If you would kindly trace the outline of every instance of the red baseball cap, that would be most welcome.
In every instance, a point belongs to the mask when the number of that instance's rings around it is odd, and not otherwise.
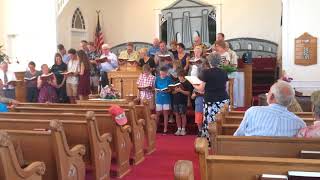
[[[125,112],[120,106],[116,105],[112,105],[108,110],[111,115],[112,115],[112,119],[119,125],[121,125],[121,126],[126,124],[127,123],[127,119],[125,113]]]

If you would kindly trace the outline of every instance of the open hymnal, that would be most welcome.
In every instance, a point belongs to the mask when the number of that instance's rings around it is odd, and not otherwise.
[[[46,75],[44,74],[43,74],[39,77],[43,80],[46,80],[47,79],[53,75],[53,73],[50,73]]]
[[[285,175],[279,175],[267,174],[263,174],[260,176],[260,180],[288,180],[288,177]]]
[[[158,57],[159,57],[161,61],[171,61],[174,59],[172,59],[170,54],[166,54],[162,55],[164,54],[159,54]]]
[[[13,84],[17,82],[20,82],[22,80],[11,80],[6,83],[8,85]]]
[[[182,84],[179,82],[177,83],[168,85],[168,88],[173,89],[180,86]]]
[[[64,75],[73,75],[75,73],[73,72],[64,72],[60,74]]]
[[[161,92],[165,92],[169,90],[168,87],[160,89],[156,88],[155,90]]]
[[[30,81],[38,79],[37,78],[37,76],[34,76],[30,78],[25,77],[24,80]]]
[[[198,85],[204,82],[202,81],[197,77],[195,76],[185,76],[185,77],[190,83],[194,85]]]
[[[98,59],[96,59],[94,60],[98,63],[103,63],[107,61],[109,59],[106,57],[102,57]]]
[[[312,172],[296,171],[288,171],[288,176],[290,180],[319,180],[320,178],[320,172]]]
[[[147,86],[143,87],[138,87],[139,90],[151,90],[153,88],[150,86]]]

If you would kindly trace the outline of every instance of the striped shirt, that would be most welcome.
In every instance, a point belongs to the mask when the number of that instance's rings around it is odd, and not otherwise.
[[[236,132],[235,131],[234,136],[275,136],[292,137],[296,135],[300,129],[306,127],[306,125],[304,121],[291,112],[288,111],[286,107],[276,104],[272,104],[267,106],[252,107],[246,111],[244,118]]]

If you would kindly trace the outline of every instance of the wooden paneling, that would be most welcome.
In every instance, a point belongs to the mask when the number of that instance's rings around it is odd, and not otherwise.
[[[24,76],[25,72],[15,72],[15,73],[17,80],[21,80],[20,81],[16,83],[16,100],[20,101],[21,102],[26,102],[26,87],[24,81]]]
[[[121,98],[123,98],[130,95],[137,95],[138,93],[138,91],[136,83],[139,76],[141,72],[142,71],[139,70],[135,71],[119,71],[109,72],[108,74],[109,82],[114,85],[115,88],[121,92]]]

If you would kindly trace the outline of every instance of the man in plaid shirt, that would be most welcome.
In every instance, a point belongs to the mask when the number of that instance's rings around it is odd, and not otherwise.
[[[141,74],[140,75],[137,81],[137,85],[139,90],[139,95],[140,103],[141,103],[145,100],[149,101],[149,105],[152,111],[154,108],[154,93],[153,89],[154,89],[155,78],[156,77],[151,74],[151,69],[149,65],[147,64],[146,63],[143,67],[143,73]]]

